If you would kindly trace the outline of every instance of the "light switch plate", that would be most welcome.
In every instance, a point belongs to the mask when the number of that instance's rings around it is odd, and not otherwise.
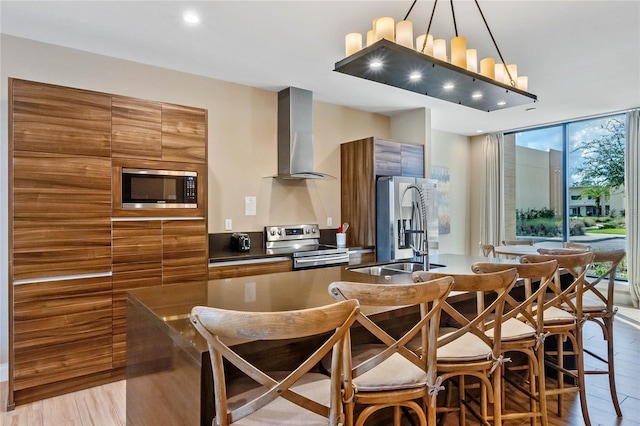
[[[257,198],[254,196],[245,196],[245,215],[248,216],[255,216],[256,214],[256,210]]]
[[[232,219],[225,219],[225,230],[228,231],[232,230]]]

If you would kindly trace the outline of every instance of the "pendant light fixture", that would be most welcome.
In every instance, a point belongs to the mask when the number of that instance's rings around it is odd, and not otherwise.
[[[435,39],[430,31],[438,0],[434,2],[426,33],[418,36],[414,48],[413,35],[413,23],[407,19],[418,0],[414,0],[403,20],[394,25],[394,18],[382,17],[374,20],[372,29],[366,34],[366,46],[363,48],[363,36],[359,33],[349,33],[345,38],[346,58],[335,64],[335,71],[396,87],[485,111],[493,111],[538,101],[537,96],[528,92],[528,77],[518,75],[517,65],[505,62],[477,0],[474,1],[498,54],[500,63],[493,57],[485,57],[478,62],[478,51],[468,46],[466,38],[458,34],[453,0],[450,0],[455,36],[450,42],[450,50],[447,49],[447,40]]]

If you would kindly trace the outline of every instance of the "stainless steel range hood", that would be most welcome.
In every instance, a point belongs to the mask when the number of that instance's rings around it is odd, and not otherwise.
[[[274,178],[287,179],[315,179],[332,176],[313,171],[313,112],[312,108],[313,98],[311,91],[290,87],[278,92],[278,175]]]

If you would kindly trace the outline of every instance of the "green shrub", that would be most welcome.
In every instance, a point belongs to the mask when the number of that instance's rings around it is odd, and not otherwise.
[[[584,221],[578,220],[572,220],[570,223],[570,235],[572,236],[576,236],[585,235],[585,225]]]

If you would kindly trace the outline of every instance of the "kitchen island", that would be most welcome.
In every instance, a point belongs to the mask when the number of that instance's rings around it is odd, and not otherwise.
[[[213,414],[212,378],[207,344],[190,323],[188,315],[194,305],[209,306],[227,309],[253,311],[277,311],[307,308],[335,302],[326,289],[333,281],[350,281],[397,284],[411,282],[411,274],[379,276],[351,271],[343,266],[215,280],[193,284],[178,284],[156,288],[139,289],[128,293],[127,306],[127,396],[127,424],[140,425],[174,424],[187,425],[211,425]],[[237,350],[259,360],[263,365],[276,369],[282,361],[305,356],[303,343],[279,344],[271,347],[263,343],[237,342]],[[445,254],[431,257],[431,264],[444,265],[435,270],[446,273],[471,273],[470,265],[478,260],[513,264],[516,260],[495,259]],[[365,312],[376,315],[378,321],[393,320],[415,313],[413,308],[396,308]],[[465,295],[458,294],[450,297],[464,299]]]

